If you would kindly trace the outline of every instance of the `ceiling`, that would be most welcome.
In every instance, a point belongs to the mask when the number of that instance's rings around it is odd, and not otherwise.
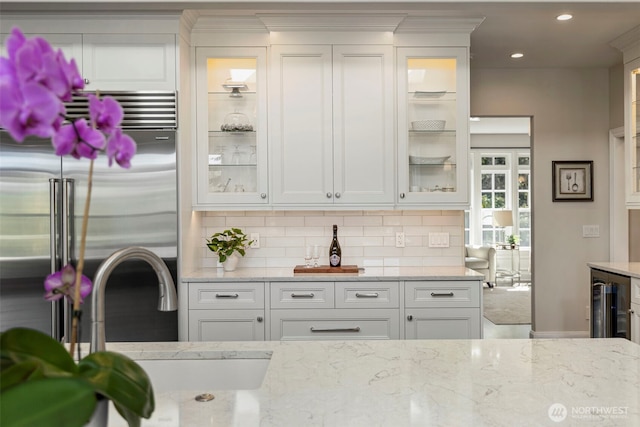
[[[250,10],[271,11],[289,11],[296,9],[307,11],[324,11],[328,9],[353,12],[365,10],[370,13],[375,11],[400,13],[409,12],[424,14],[432,11],[438,14],[486,17],[484,21],[471,35],[471,68],[491,68],[608,67],[622,63],[622,54],[609,44],[617,37],[640,25],[640,4],[638,0],[577,2],[571,1],[557,2],[546,0],[534,2],[497,0],[493,2],[473,1],[462,2],[455,0],[445,1],[411,0],[406,1],[358,0],[348,2],[336,0],[307,0],[287,2],[255,1],[236,0],[232,2],[211,0],[180,1],[170,0],[129,2],[114,0],[75,0],[59,1],[3,0],[0,4],[0,12],[19,11],[111,11],[116,10],[156,12],[187,9],[201,10],[209,14],[221,9],[232,9],[245,13]],[[571,13],[574,17],[571,21],[557,22],[554,17],[562,13]],[[521,51],[526,55],[517,61],[508,58],[513,51]]]

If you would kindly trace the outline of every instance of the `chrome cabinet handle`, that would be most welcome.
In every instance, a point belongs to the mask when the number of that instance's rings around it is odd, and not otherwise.
[[[354,295],[358,298],[376,298],[380,295],[377,293],[357,293]]]
[[[90,84],[90,80],[88,78],[84,78],[83,80],[85,84],[86,85]]]
[[[310,293],[302,294],[291,293],[291,297],[294,298],[312,298],[314,297],[314,293]]]
[[[341,193],[337,192],[336,191],[335,196],[336,198],[340,198],[341,197]]]
[[[440,293],[432,292],[431,295],[433,297],[453,297],[454,295],[454,293],[452,292],[444,293]]]
[[[327,198],[331,198],[332,197],[332,193],[331,192],[327,192],[326,195]]]
[[[266,199],[266,193],[261,193],[260,197],[263,199]]]
[[[628,312],[629,314],[633,314],[636,312],[632,309],[629,309]]]
[[[239,297],[239,295],[237,293],[233,294],[218,294],[217,292],[216,297],[217,298],[234,298],[234,299]]]
[[[408,321],[412,321],[413,320],[413,316],[412,315],[408,315],[407,318]]]
[[[405,197],[405,193],[400,193],[399,197],[402,199],[406,198]]]
[[[262,316],[258,316],[257,319],[258,322],[262,322],[263,321],[263,317]]]
[[[358,326],[350,328],[314,328],[313,325],[310,329],[310,331],[315,333],[330,332],[360,332],[360,327]]]

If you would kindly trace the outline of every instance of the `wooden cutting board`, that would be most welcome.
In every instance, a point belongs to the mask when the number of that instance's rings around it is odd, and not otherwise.
[[[323,265],[316,267],[307,267],[303,265],[296,265],[294,269],[294,273],[319,273],[323,274],[338,273],[359,273],[358,265],[345,265],[338,267],[332,267],[328,265]]]

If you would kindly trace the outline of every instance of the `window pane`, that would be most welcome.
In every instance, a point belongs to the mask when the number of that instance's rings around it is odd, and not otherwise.
[[[469,228],[469,219],[470,215],[469,211],[465,211],[464,216],[464,228]]]
[[[488,190],[492,189],[492,175],[490,174],[482,174],[481,180],[482,184],[482,190]]]
[[[506,158],[504,157],[495,157],[495,165],[506,165]]]
[[[496,174],[495,177],[495,184],[494,188],[498,190],[505,190],[506,188],[506,175],[504,174]]]
[[[485,208],[492,208],[492,193],[488,192],[483,192],[482,195],[482,207]]]
[[[482,165],[492,165],[493,163],[493,158],[491,157],[482,157],[482,161],[481,159]]]
[[[528,193],[522,192],[521,192],[518,194],[519,198],[519,207],[522,208],[527,208],[529,207],[528,200]]]
[[[520,239],[520,246],[525,247],[529,247],[531,246],[530,237],[530,231],[528,230],[521,230],[519,235]]]
[[[493,242],[506,242],[506,237],[505,230],[503,229],[496,229],[495,232],[495,241]]]
[[[500,208],[504,208],[506,207],[505,202],[505,193],[503,192],[496,192],[495,195],[495,205],[494,207],[498,209]]]
[[[465,244],[468,245],[470,241],[469,238],[469,236],[470,234],[468,230],[465,230]]]
[[[484,230],[482,234],[482,244],[485,245],[489,245],[493,243],[494,242],[493,235],[493,231],[491,230]]]
[[[519,157],[518,160],[518,164],[521,165],[528,165],[530,164],[530,160],[528,156],[524,157]]]
[[[530,213],[528,212],[519,212],[519,228],[530,228]]]
[[[529,175],[527,174],[519,174],[518,179],[518,189],[522,190],[526,190],[529,189]]]

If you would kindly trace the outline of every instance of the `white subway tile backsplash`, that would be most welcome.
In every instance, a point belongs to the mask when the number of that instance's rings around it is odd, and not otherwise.
[[[342,248],[344,263],[370,267],[463,265],[464,219],[463,211],[412,210],[408,211],[218,211],[194,213],[202,216],[202,248],[200,266],[217,267],[217,256],[206,247],[205,239],[216,233],[232,227],[241,228],[246,234],[259,233],[261,241],[259,249],[249,249],[239,265],[245,267],[291,267],[304,263],[305,246],[318,245],[321,253],[320,264],[328,265],[328,248],[331,240],[333,223],[338,225],[338,236]],[[450,248],[428,248],[428,232],[448,232],[450,236]],[[405,232],[405,248],[395,248],[395,232]]]

